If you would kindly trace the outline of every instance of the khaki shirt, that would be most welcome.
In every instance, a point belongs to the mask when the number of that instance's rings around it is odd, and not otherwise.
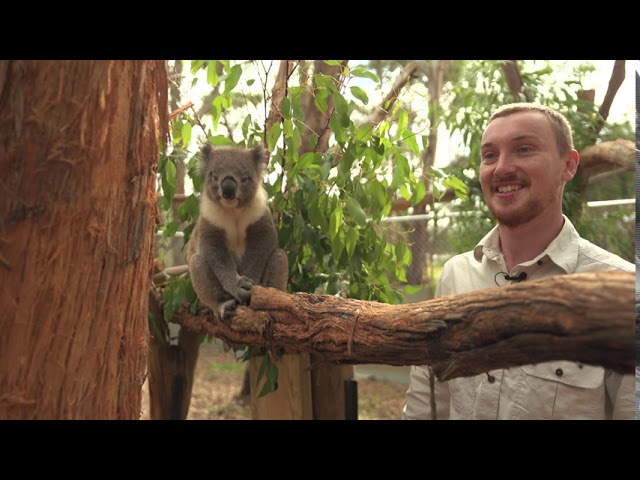
[[[624,375],[596,366],[591,366],[569,361],[548,362],[492,371],[472,377],[457,378],[446,382],[434,381],[437,419],[634,419],[635,401],[635,375]],[[609,270],[635,271],[635,265],[581,238],[566,216],[563,229],[542,254],[527,262],[515,266],[508,275],[515,276],[526,271],[526,281],[546,278],[556,275]],[[472,251],[455,256],[445,264],[436,290],[436,296],[456,295],[488,288],[510,284],[500,272],[508,272],[500,249],[498,232],[495,226]],[[431,419],[429,372],[427,366],[413,366],[410,371],[410,382],[402,415],[402,419]]]

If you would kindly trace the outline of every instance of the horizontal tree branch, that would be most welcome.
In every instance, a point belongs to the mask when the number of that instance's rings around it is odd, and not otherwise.
[[[629,272],[609,271],[559,276],[415,303],[397,305],[305,293],[288,294],[272,288],[253,287],[250,307],[239,307],[229,323],[224,323],[209,315],[192,316],[182,308],[173,319],[187,328],[238,344],[264,346],[271,350],[282,349],[288,353],[310,352],[326,362],[352,364],[431,365],[439,381],[479,374],[490,370],[557,360],[575,361],[603,367],[625,373],[633,373],[635,363],[635,275]]]

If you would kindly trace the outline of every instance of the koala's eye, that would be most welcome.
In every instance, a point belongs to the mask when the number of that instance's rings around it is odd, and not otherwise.
[[[212,174],[213,179],[214,181],[218,181],[219,180],[219,176],[215,175]]]
[[[244,177],[243,176],[242,181],[246,183],[248,182],[251,182],[252,180],[252,178],[250,177]]]

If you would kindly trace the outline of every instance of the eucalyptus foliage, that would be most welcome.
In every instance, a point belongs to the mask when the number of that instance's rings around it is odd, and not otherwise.
[[[385,119],[377,124],[359,123],[358,112],[369,104],[369,96],[356,79],[380,86],[380,78],[370,70],[361,66],[350,68],[344,65],[340,84],[332,77],[315,72],[307,85],[292,78],[279,108],[281,119],[265,131],[265,113],[271,110],[268,85],[270,78],[250,63],[220,60],[196,60],[190,62],[190,73],[206,72],[206,81],[210,89],[217,88],[218,94],[212,101],[209,122],[204,122],[186,112],[175,117],[172,124],[173,151],[159,159],[161,195],[158,204],[166,219],[160,227],[165,238],[171,238],[182,227],[186,244],[198,215],[198,196],[203,186],[195,155],[185,157],[184,152],[196,133],[216,146],[231,145],[249,148],[262,141],[272,153],[265,184],[277,222],[281,247],[287,252],[289,263],[288,292],[311,292],[391,303],[401,302],[406,268],[411,262],[411,252],[406,242],[388,243],[380,220],[390,213],[392,199],[396,192],[415,204],[426,196],[426,189],[413,167],[426,145],[427,137],[411,130],[407,111],[399,101]],[[327,151],[315,151],[321,132],[310,132],[304,123],[305,109],[302,100],[308,90],[312,92],[314,106],[329,117],[330,139]],[[178,304],[194,302],[193,289],[184,284],[188,278],[174,279],[164,291],[165,319],[169,321]],[[195,191],[178,207],[176,219],[171,210],[175,190],[177,163],[184,160]],[[258,374],[267,378],[262,394],[273,389],[278,374],[275,365],[266,358]],[[224,117],[238,108],[242,111],[242,120],[232,132]],[[246,92],[256,82],[263,86],[262,96]],[[304,152],[300,146],[307,136],[313,150]],[[248,347],[244,358],[263,352]],[[217,61],[223,64],[223,74],[218,76]],[[464,195],[464,184],[458,182],[457,189]],[[246,78],[248,69],[259,77]],[[341,65],[340,61],[329,60],[329,65]],[[405,291],[413,292],[416,288],[406,287]]]

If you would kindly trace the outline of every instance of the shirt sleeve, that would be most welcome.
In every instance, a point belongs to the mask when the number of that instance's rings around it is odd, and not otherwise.
[[[635,416],[635,375],[622,375],[608,370],[605,377],[605,383],[607,399],[606,405],[611,407],[607,409],[612,413],[607,417],[615,420],[633,420]]]

